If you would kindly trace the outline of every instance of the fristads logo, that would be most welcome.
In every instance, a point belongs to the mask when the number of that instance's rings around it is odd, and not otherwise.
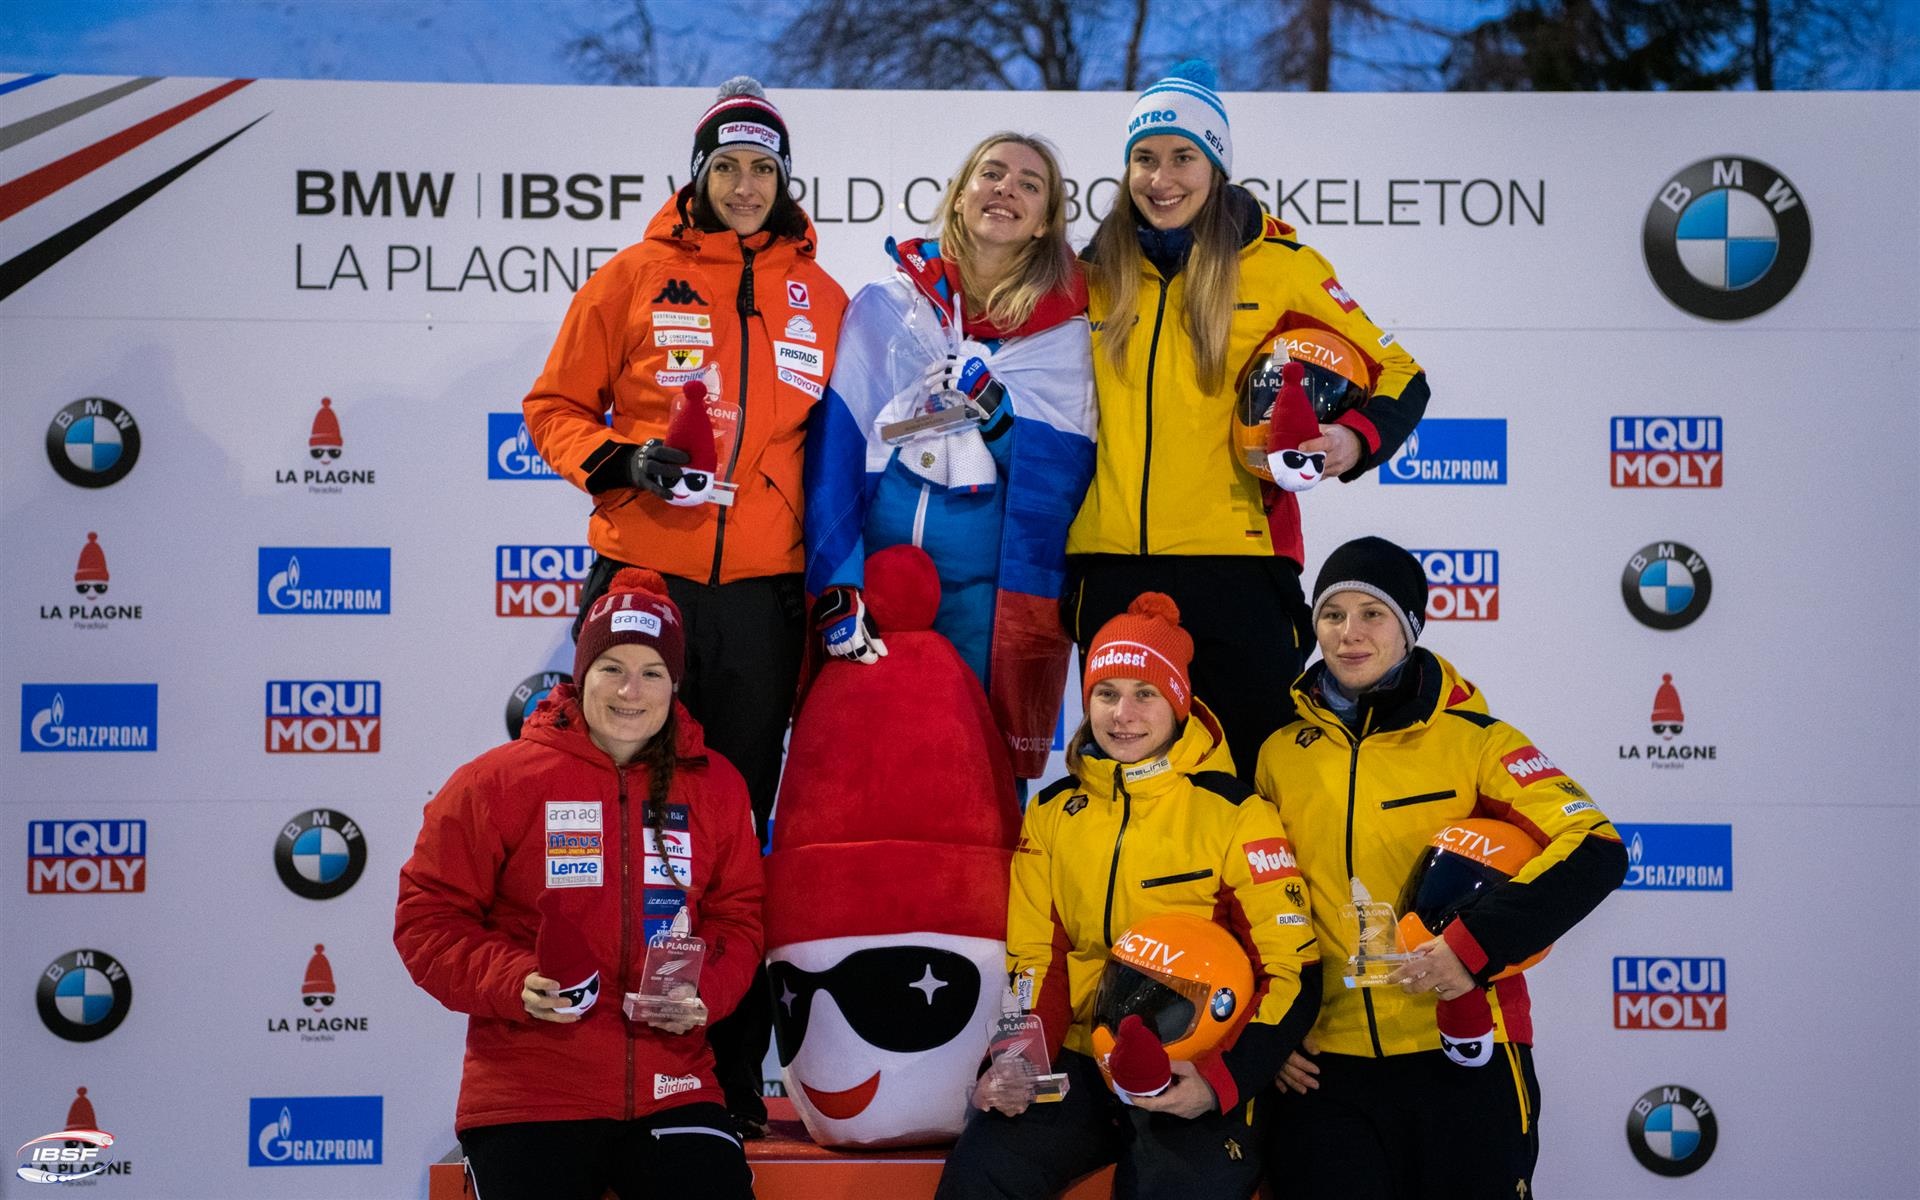
[[[1776,169],[1753,158],[1730,157],[1699,160],[1671,177],[1659,188],[1643,223],[1642,246],[1649,273],[1663,296],[1683,310],[1698,317],[1726,321],[1746,319],[1763,313],[1784,299],[1801,277],[1811,252],[1811,229],[1807,211],[1792,183]]]
[[[86,488],[103,488],[119,481],[131,471],[138,460],[141,444],[140,430],[130,411],[113,401],[95,396],[69,403],[56,413],[44,438],[48,458],[55,472],[69,483]]]
[[[519,545],[495,547],[497,617],[572,617],[578,613],[580,592],[596,557],[590,546]]]
[[[350,889],[365,869],[367,852],[364,834],[351,818],[333,809],[314,809],[299,814],[284,824],[274,845],[274,865],[284,886],[305,899],[320,900],[335,898]]]
[[[1696,621],[1707,608],[1712,592],[1712,576],[1705,559],[1690,547],[1678,542],[1656,542],[1642,547],[1629,558],[1621,576],[1621,590],[1624,603],[1634,618],[1650,628],[1666,631],[1680,629]]]
[[[545,671],[529,675],[514,688],[506,705],[505,719],[509,740],[517,740],[524,721],[556,685],[572,681],[569,672]]]
[[[1447,484],[1504,485],[1507,481],[1507,444],[1505,419],[1457,419],[1435,418],[1422,421],[1378,473],[1381,484]]]
[[[1723,482],[1722,420],[1715,416],[1614,416],[1610,424],[1611,448],[1610,482],[1613,487],[1652,488],[1719,488]]]
[[[1618,1029],[1719,1031],[1726,1029],[1726,964],[1723,958],[1639,957],[1617,957],[1613,959],[1614,1025]]]
[[[1462,620],[1491,621],[1499,618],[1499,551],[1490,549],[1418,549],[1410,551],[1421,564],[1429,586],[1426,614],[1428,620]]]
[[[1622,888],[1628,890],[1733,890],[1731,825],[1722,824],[1619,824],[1615,825],[1628,850],[1629,866]]]
[[[489,458],[487,468],[488,479],[511,480],[559,480],[564,478],[549,466],[534,447],[522,414],[518,412],[489,412],[487,418]]]
[[[103,599],[110,589],[111,579],[106,553],[99,541],[99,533],[90,531],[80,546],[72,579],[78,602],[45,604],[39,607],[40,620],[69,621],[75,629],[102,630],[117,622],[142,620],[143,606],[117,598],[115,603],[104,603]]]
[[[129,974],[113,956],[96,949],[77,949],[62,955],[42,970],[36,991],[37,1008],[42,1021],[51,1032],[68,1041],[89,1042],[108,1036],[121,1024],[130,1009],[133,991]]]
[[[306,440],[309,462],[305,466],[276,469],[274,477],[276,485],[302,486],[310,494],[341,494],[349,487],[368,486],[376,483],[376,469],[364,466],[335,466],[347,451],[341,423],[331,397],[322,397],[312,417]]]
[[[267,614],[373,615],[390,613],[390,549],[383,547],[259,547],[258,552],[258,613]]]
[[[107,1152],[119,1140],[102,1129],[87,1087],[80,1085],[68,1107],[64,1127],[57,1132],[41,1136],[22,1146],[17,1153],[16,1176],[33,1183],[68,1183],[95,1177],[133,1174],[133,1161],[117,1150]]]
[[[249,1102],[249,1167],[307,1167],[375,1165],[382,1163],[383,1096],[252,1097]]]
[[[147,823],[143,820],[62,819],[29,821],[27,890],[30,894],[53,893],[133,893],[145,891]]]
[[[40,684],[22,684],[20,749],[25,752],[151,752],[157,749],[157,683],[74,684]]]
[[[1651,737],[1647,742],[1618,746],[1618,755],[1621,760],[1643,761],[1658,769],[1681,769],[1691,762],[1717,762],[1717,745],[1682,738],[1687,726],[1685,711],[1672,674],[1663,674],[1654,694],[1648,724]]]
[[[1633,1156],[1643,1167],[1660,1176],[1675,1177],[1688,1175],[1705,1166],[1717,1144],[1717,1117],[1703,1097],[1685,1086],[1665,1085],[1648,1090],[1634,1102],[1628,1117],[1626,1134]]]
[[[380,751],[381,715],[380,683],[376,681],[327,681],[281,680],[266,682],[265,750],[269,753],[372,753]]]
[[[307,959],[298,992],[300,1008],[291,1008],[283,1015],[267,1017],[268,1034],[294,1034],[301,1043],[332,1043],[341,1037],[366,1032],[369,1027],[369,1018],[363,1015],[348,1015],[334,1010],[340,994],[331,962],[325,952],[325,943],[313,944],[312,954]]]

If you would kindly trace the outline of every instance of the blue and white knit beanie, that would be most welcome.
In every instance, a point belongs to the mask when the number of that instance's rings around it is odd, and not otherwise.
[[[1217,90],[1218,80],[1213,67],[1202,59],[1188,59],[1174,66],[1167,76],[1150,85],[1140,96],[1130,115],[1124,159],[1130,157],[1133,145],[1145,137],[1166,134],[1182,135],[1201,149],[1225,174],[1232,175],[1232,141],[1227,115]]]

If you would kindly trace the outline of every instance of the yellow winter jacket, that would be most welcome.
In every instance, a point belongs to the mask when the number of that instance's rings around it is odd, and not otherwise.
[[[1318,961],[1305,892],[1277,812],[1237,778],[1215,717],[1197,701],[1182,735],[1164,758],[1127,767],[1095,756],[1083,760],[1081,778],[1069,776],[1046,788],[1028,806],[1012,865],[1007,944],[1009,971],[1017,994],[1045,1023],[1049,1045],[1091,1055],[1091,1009],[1111,946],[1137,919],[1167,911],[1189,912],[1217,922],[1235,934],[1255,964],[1255,1002],[1250,1023],[1225,1053],[1194,1064],[1214,1088],[1223,1112],[1266,1085],[1310,1024],[1317,995],[1301,996],[1301,970]]]
[[[1313,665],[1293,688],[1298,718],[1272,735],[1259,754],[1255,785],[1279,807],[1309,887],[1315,928],[1326,964],[1323,1000],[1314,1034],[1321,1051],[1372,1057],[1440,1049],[1433,995],[1408,996],[1396,987],[1347,988],[1341,978],[1355,941],[1340,910],[1352,900],[1352,880],[1358,879],[1371,898],[1397,904],[1407,876],[1435,833],[1458,818],[1491,817],[1519,826],[1545,847],[1512,881],[1480,892],[1442,935],[1483,987],[1492,975],[1550,945],[1621,882],[1627,861],[1618,833],[1582,787],[1552,763],[1521,731],[1487,714],[1477,692],[1444,659],[1417,647],[1395,689],[1364,698],[1355,731],[1322,702],[1323,663]],[[1498,1040],[1532,1044],[1531,1015],[1523,976],[1495,983],[1490,994]]]

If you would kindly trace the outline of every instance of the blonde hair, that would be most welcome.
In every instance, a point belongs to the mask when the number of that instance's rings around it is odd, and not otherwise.
[[[1063,180],[1053,144],[1036,135],[1003,131],[989,135],[970,151],[961,169],[951,179],[942,200],[943,214],[938,233],[942,254],[959,268],[963,293],[995,328],[1013,330],[1030,318],[1041,297],[1066,287],[1072,267],[1072,252],[1068,242]],[[1043,162],[1047,191],[1041,235],[1021,248],[1011,269],[981,297],[982,282],[969,269],[975,257],[975,244],[959,213],[959,202],[967,185],[992,147],[1006,143],[1022,145],[1035,153]]]
[[[1218,391],[1226,380],[1230,329],[1237,296],[1241,236],[1227,202],[1228,178],[1216,167],[1212,168],[1210,193],[1190,225],[1194,244],[1184,268],[1188,278],[1181,320],[1192,344],[1199,386],[1206,392]],[[1125,380],[1127,348],[1138,315],[1141,253],[1136,233],[1137,211],[1128,192],[1117,199],[1097,229],[1086,251],[1092,287],[1103,295],[1107,305],[1101,324],[1101,348],[1115,374]]]

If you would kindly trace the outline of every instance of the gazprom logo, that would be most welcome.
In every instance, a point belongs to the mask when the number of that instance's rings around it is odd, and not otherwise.
[[[1507,483],[1507,424],[1505,419],[1459,419],[1433,418],[1422,421],[1378,473],[1381,484],[1450,484],[1503,485]]]
[[[1620,824],[1616,826],[1628,850],[1629,866],[1622,888],[1628,890],[1733,890],[1731,825],[1725,824],[1674,824]]]
[[[151,752],[157,749],[157,683],[82,684],[22,684],[22,688],[20,746],[21,752]]]
[[[254,1097],[249,1100],[249,1167],[375,1165],[382,1163],[383,1096],[358,1096]]]
[[[258,612],[262,614],[328,614],[369,615],[390,613],[390,549],[383,547],[260,547],[258,551]]]
[[[557,480],[563,478],[548,465],[535,448],[522,414],[518,412],[491,412],[487,414],[489,455],[487,471],[489,479],[522,480]]]

